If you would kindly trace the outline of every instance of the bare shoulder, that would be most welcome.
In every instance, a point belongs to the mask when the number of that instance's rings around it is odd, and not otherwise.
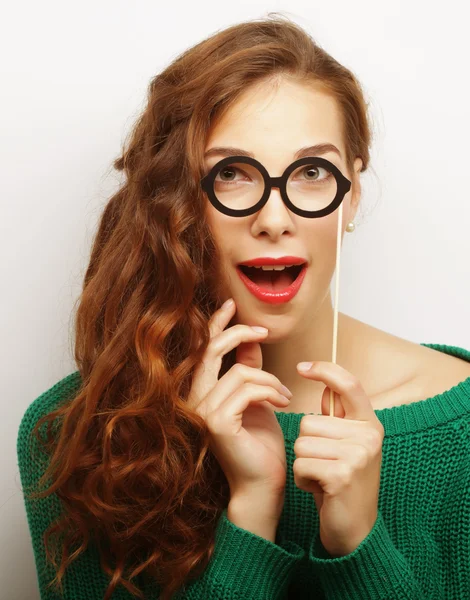
[[[455,356],[450,355],[433,349],[414,344],[419,350],[419,357],[420,361],[417,376],[423,385],[429,385],[428,396],[432,396],[447,390],[470,377],[470,362]]]
[[[355,363],[353,372],[357,375],[375,408],[390,407],[422,400],[444,392],[470,377],[470,362],[396,336],[356,320],[348,318],[348,326],[357,331],[355,338],[363,351],[355,356],[361,356],[362,360]]]

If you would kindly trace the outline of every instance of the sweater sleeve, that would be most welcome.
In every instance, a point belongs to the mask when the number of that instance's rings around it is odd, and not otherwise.
[[[227,518],[227,509],[223,510],[216,529],[214,554],[206,570],[201,578],[187,586],[183,596],[178,597],[190,600],[208,599],[227,600],[231,599],[258,600],[279,600],[287,598],[288,587],[295,568],[305,555],[306,551],[294,542],[280,538],[274,543],[235,525]]]
[[[388,532],[380,510],[377,519],[369,534],[352,553],[341,557],[332,557],[323,546],[318,532],[313,539],[309,549],[309,561],[314,567],[323,589],[327,600],[424,600],[427,596],[413,573],[407,560],[394,544]]]

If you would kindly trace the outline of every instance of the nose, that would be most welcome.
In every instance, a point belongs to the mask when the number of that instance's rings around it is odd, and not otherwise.
[[[292,221],[289,208],[284,203],[280,190],[280,177],[276,177],[271,179],[272,183],[270,194],[267,201],[257,214],[256,223],[259,228],[267,231],[273,236],[279,235],[283,231],[292,227]]]

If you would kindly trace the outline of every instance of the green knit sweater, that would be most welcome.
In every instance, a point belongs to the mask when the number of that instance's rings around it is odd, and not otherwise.
[[[215,553],[201,578],[187,584],[175,597],[190,600],[240,599],[267,600],[296,599],[311,600],[385,600],[459,600],[470,599],[470,377],[443,393],[419,402],[375,411],[385,429],[378,517],[371,532],[352,553],[338,558],[331,557],[324,549],[319,538],[319,520],[312,495],[295,487],[292,466],[295,456],[293,448],[304,413],[275,413],[284,433],[288,469],[285,502],[274,543],[233,524],[224,510],[217,524]],[[22,418],[17,441],[18,462],[23,490],[42,475],[43,467],[28,449],[28,438],[37,419],[73,393],[79,385],[78,371],[61,380],[31,403]],[[33,503],[24,498],[42,600],[57,600],[58,596],[44,589],[55,573],[46,564],[42,533],[61,510],[58,499],[55,495]],[[65,600],[102,600],[109,579],[100,568],[98,555],[91,545],[71,566],[65,576]],[[421,345],[470,361],[470,351],[455,346],[425,343]],[[137,578],[147,600],[159,598],[158,588],[149,581],[147,586]],[[113,600],[129,600],[133,597],[120,585],[112,596]]]

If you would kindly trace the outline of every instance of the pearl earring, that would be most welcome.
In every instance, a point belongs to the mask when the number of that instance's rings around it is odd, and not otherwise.
[[[355,226],[354,222],[349,222],[347,226],[346,227],[346,231],[349,232],[353,232],[355,230]]]

